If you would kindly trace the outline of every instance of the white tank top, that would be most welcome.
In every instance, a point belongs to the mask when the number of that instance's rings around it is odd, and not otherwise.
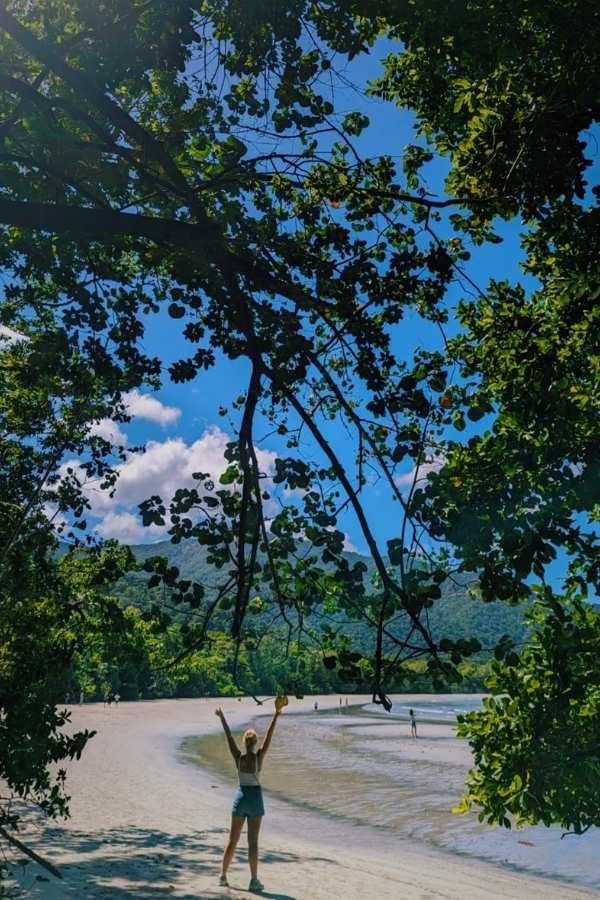
[[[260,781],[258,765],[258,759],[257,754],[252,754],[255,758],[255,772],[246,772],[241,770],[240,766],[242,757],[240,756],[238,762],[238,766],[239,782],[240,786],[260,786]]]

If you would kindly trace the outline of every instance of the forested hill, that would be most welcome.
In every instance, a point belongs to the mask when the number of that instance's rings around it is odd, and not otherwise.
[[[463,582],[456,584],[449,582],[442,586],[442,597],[429,612],[429,619],[434,639],[445,637],[454,640],[476,636],[484,648],[493,648],[497,641],[502,635],[507,634],[517,643],[521,643],[527,637],[527,630],[523,623],[523,606],[515,607],[503,602],[484,603],[469,596],[466,589],[466,581],[463,576]],[[218,577],[206,561],[206,549],[191,541],[175,544],[165,541],[152,544],[135,545],[131,548],[138,560],[142,561],[152,556],[163,556],[179,569],[181,577],[199,582],[204,586],[209,594]],[[150,602],[160,603],[160,592],[156,590],[151,592],[146,587],[147,574],[143,573],[132,573],[118,583],[116,592],[124,605],[133,605],[144,609]],[[344,554],[351,563],[362,560],[371,572],[374,566],[370,558],[354,553]],[[353,624],[348,627],[366,643],[368,637],[365,625]]]

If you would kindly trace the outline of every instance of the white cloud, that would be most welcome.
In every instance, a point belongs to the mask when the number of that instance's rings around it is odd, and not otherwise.
[[[22,334],[4,325],[0,325],[0,350],[19,342],[29,342],[29,338]]]
[[[168,406],[164,404],[154,396],[149,394],[142,394],[139,390],[135,389],[124,394],[124,399],[128,413],[134,418],[142,419],[158,423],[163,427],[173,424],[178,421],[182,411],[176,407]]]
[[[95,529],[104,537],[116,537],[126,542],[138,542],[156,539],[164,535],[166,528],[143,528],[138,515],[137,505],[153,495],[159,495],[167,506],[177,488],[193,487],[198,483],[192,476],[194,472],[207,472],[215,482],[227,466],[224,456],[225,449],[231,438],[216,426],[205,431],[198,440],[188,445],[181,437],[148,442],[143,452],[130,454],[126,461],[116,467],[119,476],[112,498],[95,483],[86,483],[85,492],[91,505],[91,514],[100,520]],[[257,456],[261,472],[268,476],[273,473],[276,453],[256,448]],[[69,467],[81,470],[76,460],[64,463],[63,470]]]
[[[142,393],[135,389],[124,394],[124,400],[127,412],[133,419],[142,419],[158,423],[163,427],[175,423],[181,415],[181,410],[175,407],[165,405],[154,396]],[[90,435],[98,435],[114,445],[126,446],[128,442],[128,437],[117,422],[109,418],[104,418],[91,424]]]
[[[166,529],[153,525],[147,527],[143,526],[139,517],[130,512],[111,512],[106,514],[96,528],[97,533],[104,538],[114,538],[125,544],[147,543],[164,538]]]
[[[344,551],[354,553],[360,553],[360,551],[356,545],[352,542],[347,533],[344,533],[344,542],[343,547]]]
[[[98,436],[113,444],[125,446],[128,442],[128,437],[121,429],[118,423],[109,418],[104,418],[91,424],[89,435]]]
[[[411,488],[416,475],[416,483],[426,480],[429,474],[438,471],[442,468],[446,461],[444,454],[441,453],[436,456],[429,456],[418,466],[413,467],[409,472],[401,474],[395,477],[394,481],[398,487],[402,487]]]

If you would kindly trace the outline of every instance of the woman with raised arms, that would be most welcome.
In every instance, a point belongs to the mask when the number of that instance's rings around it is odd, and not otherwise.
[[[227,740],[229,749],[237,767],[239,778],[239,786],[233,801],[230,835],[224,853],[220,878],[220,885],[227,886],[227,873],[246,819],[248,823],[248,853],[251,876],[249,890],[259,892],[264,888],[258,878],[258,838],[264,812],[264,808],[260,775],[266,754],[270,745],[277,720],[287,702],[287,697],[278,697],[275,701],[275,712],[268,728],[262,745],[257,749],[258,739],[256,732],[250,728],[243,735],[243,750],[241,751],[232,735],[221,708],[216,710],[216,715],[220,718]]]

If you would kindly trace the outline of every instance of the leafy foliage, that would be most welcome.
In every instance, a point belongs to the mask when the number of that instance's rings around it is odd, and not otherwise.
[[[83,559],[74,551],[57,558],[57,531],[76,549],[88,502],[80,491],[84,475],[111,482],[119,450],[94,433],[91,424],[108,413],[126,416],[119,401],[121,386],[129,387],[129,377],[118,364],[94,367],[94,348],[68,334],[49,309],[8,342],[3,335],[0,350],[0,690],[0,776],[8,787],[0,805],[0,825],[16,826],[17,817],[10,805],[11,794],[35,803],[50,815],[65,815],[68,809],[61,761],[79,756],[91,733],[84,731],[69,735],[63,731],[69,715],[59,707],[66,697],[69,671],[73,655],[97,629],[118,630],[122,615],[115,599],[107,594],[90,599],[90,584],[98,588],[120,577],[132,562],[128,549],[107,547]],[[60,476],[60,465],[66,452],[77,454],[82,462],[79,471],[67,470]],[[73,528],[67,523],[71,513]]]
[[[598,643],[600,639],[600,613],[575,594],[566,604],[546,588],[532,615],[535,628],[533,639],[520,656],[509,652],[493,664],[489,684],[496,696],[484,700],[484,709],[462,717],[458,735],[467,736],[473,748],[476,767],[470,774],[465,798],[459,808],[461,812],[474,803],[481,808],[480,818],[509,827],[512,819],[517,825],[540,822],[546,825],[559,824],[580,834],[600,824],[598,808],[599,771],[598,767],[600,682],[598,667]]]
[[[18,585],[12,585],[9,614],[6,593],[3,599],[3,614],[0,620],[0,700],[2,711],[0,722],[0,774],[9,792],[0,809],[0,825],[14,827],[19,821],[10,804],[11,795],[35,804],[50,816],[68,814],[68,797],[65,792],[65,771],[59,764],[66,759],[78,758],[93,732],[85,731],[68,734],[63,730],[71,715],[61,707],[71,687],[70,668],[74,657],[106,631],[114,641],[123,625],[123,617],[116,600],[100,589],[131,563],[127,549],[106,548],[98,554],[85,557],[66,555],[58,563],[51,553],[31,558],[28,572],[21,569]]]

